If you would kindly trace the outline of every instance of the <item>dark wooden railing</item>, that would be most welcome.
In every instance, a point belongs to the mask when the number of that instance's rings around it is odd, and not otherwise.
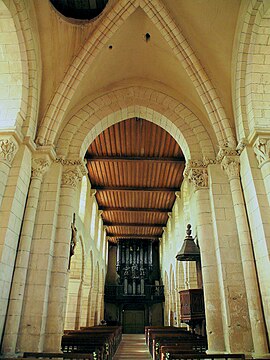
[[[149,285],[145,285],[144,290],[144,294],[124,294],[124,286],[122,285],[106,285],[105,288],[105,301],[133,301],[136,297],[136,301],[140,302],[141,301],[145,302],[146,301],[156,302],[160,302],[164,301],[164,286]]]

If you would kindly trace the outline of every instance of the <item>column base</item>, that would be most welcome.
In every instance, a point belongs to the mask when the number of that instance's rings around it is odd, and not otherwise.
[[[16,353],[12,352],[8,353],[5,353],[1,355],[0,354],[0,359],[19,358],[23,358],[23,352]]]
[[[260,354],[256,353],[252,353],[252,358],[255,359],[270,359],[270,353]]]

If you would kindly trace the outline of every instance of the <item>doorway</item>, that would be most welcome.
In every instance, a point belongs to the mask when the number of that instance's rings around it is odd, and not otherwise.
[[[124,310],[123,315],[123,333],[130,334],[140,334],[144,333],[145,316],[144,311],[145,310]]]

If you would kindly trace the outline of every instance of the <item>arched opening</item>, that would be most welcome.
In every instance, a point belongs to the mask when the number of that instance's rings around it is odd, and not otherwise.
[[[87,181],[86,176],[83,176],[81,184],[80,198],[79,203],[79,215],[82,221],[83,222],[84,222],[86,209],[86,205],[87,189]]]

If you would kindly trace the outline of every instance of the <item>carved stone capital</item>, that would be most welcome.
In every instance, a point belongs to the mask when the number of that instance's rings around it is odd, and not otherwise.
[[[196,191],[197,190],[205,188],[208,188],[208,172],[207,168],[192,168],[189,173],[188,178],[190,182],[194,185]]]
[[[60,163],[61,165],[67,167],[74,168],[76,167],[81,174],[81,177],[87,174],[86,165],[84,161],[80,159],[65,159],[62,157],[57,157],[55,160],[56,163]]]
[[[221,147],[219,150],[218,154],[216,159],[218,163],[221,163],[224,157],[227,156],[236,156],[238,155],[238,151],[234,148],[228,147]]]
[[[184,176],[194,185],[195,191],[200,189],[207,188],[208,188],[208,165],[215,164],[216,164],[216,160],[205,159],[203,160],[190,160],[186,165],[185,171],[184,172]]]
[[[16,141],[11,137],[7,138],[3,137],[4,138],[0,138],[0,161],[4,162],[5,163],[9,166],[11,166],[13,160],[18,149],[18,145]]]
[[[74,167],[75,168],[70,168],[64,171],[62,177],[62,185],[76,189],[82,177],[82,176],[78,168]]]
[[[230,181],[233,179],[239,178],[240,176],[240,161],[239,157],[233,156],[225,156],[222,161],[221,164],[222,169],[225,171]]]
[[[263,166],[262,165],[270,160],[270,137],[263,137],[259,136],[256,140],[253,146],[254,151],[258,162],[259,167]]]
[[[240,140],[238,144],[236,149],[238,153],[238,155],[241,155],[242,152],[248,144],[248,140],[245,138],[244,138]]]
[[[34,158],[32,161],[32,178],[35,178],[42,179],[42,178],[45,173],[49,168],[50,164],[50,162],[48,159],[42,158]]]

